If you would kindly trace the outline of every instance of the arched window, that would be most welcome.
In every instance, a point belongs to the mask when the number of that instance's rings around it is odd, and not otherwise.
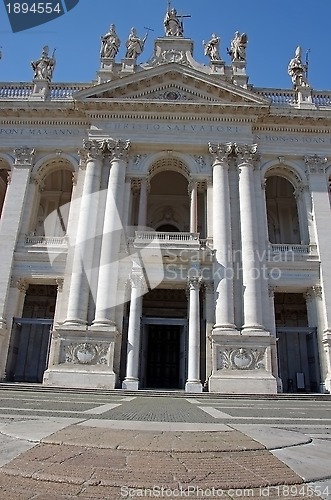
[[[296,199],[294,195],[294,187],[288,180],[280,176],[274,175],[267,178],[266,185],[266,202],[268,222],[269,241],[273,244],[287,243],[288,244],[300,244],[301,242],[298,214]]]

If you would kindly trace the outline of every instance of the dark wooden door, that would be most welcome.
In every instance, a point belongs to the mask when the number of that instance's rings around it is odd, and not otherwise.
[[[149,325],[148,335],[147,356],[146,383],[146,387],[157,388],[162,388],[175,389],[179,388],[179,369],[180,347],[180,337],[181,329],[179,325]]]

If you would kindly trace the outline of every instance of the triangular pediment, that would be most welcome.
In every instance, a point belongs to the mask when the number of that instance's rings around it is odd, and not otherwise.
[[[268,105],[270,101],[251,90],[233,84],[223,79],[218,75],[206,75],[194,69],[181,66],[176,63],[170,63],[154,68],[138,71],[104,83],[95,85],[74,95],[76,100],[83,101],[99,100],[114,101],[138,101],[206,103],[233,104]]]

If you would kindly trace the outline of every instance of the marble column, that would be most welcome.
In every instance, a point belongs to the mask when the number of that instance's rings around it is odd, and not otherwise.
[[[144,282],[142,274],[138,273],[133,273],[130,280],[131,286],[131,294],[129,318],[128,329],[127,349],[126,376],[122,384],[122,389],[134,390],[138,390],[139,386],[139,362],[140,358],[139,354],[140,350],[141,323],[142,309],[142,289]]]
[[[188,375],[185,387],[185,392],[196,393],[202,392],[202,386],[200,378],[200,314],[199,293],[201,282],[201,278],[192,278],[188,280],[189,294],[189,322],[188,329],[189,327],[188,338]]]
[[[330,219],[330,204],[328,188],[328,180],[326,176],[325,170],[327,162],[326,158],[315,155],[304,157],[312,200],[313,216],[315,223],[315,227],[320,264],[320,281],[323,293],[323,297],[322,301],[324,318],[320,320],[318,328],[322,328],[320,322],[324,322],[322,342],[325,348],[324,354],[325,359],[321,362],[329,368],[323,382],[325,389],[331,392],[331,289],[331,269],[330,265],[331,259],[331,250],[329,234],[326,228],[328,228]]]
[[[99,141],[90,141],[84,140],[83,148],[80,152],[82,160],[82,165],[85,165],[85,175],[78,222],[72,269],[71,281],[68,302],[67,316],[64,324],[67,326],[84,326],[87,322],[87,314],[90,290],[89,277],[90,273],[93,272],[93,258],[95,234],[95,229],[97,224],[98,202],[98,198],[100,187],[101,172],[104,148],[104,143]]]
[[[32,168],[35,152],[32,148],[25,147],[14,149],[14,164],[10,174],[1,216],[0,262],[0,330],[6,327],[6,306],[16,244],[20,233],[22,221],[24,216],[26,200],[30,177],[30,172]]]
[[[148,182],[147,178],[141,178],[140,181],[140,194],[139,199],[138,220],[138,226],[143,227],[145,227],[147,223],[147,200],[148,186]]]
[[[213,159],[213,245],[216,252],[216,259],[214,269],[214,278],[216,297],[215,321],[214,332],[219,331],[220,333],[235,332],[234,317],[233,290],[233,265],[230,200],[229,185],[229,163],[233,154],[233,144],[223,144],[215,145],[209,144],[209,151]]]
[[[128,152],[130,148],[130,141],[114,140],[107,141],[111,165],[108,184],[102,239],[98,285],[97,290],[95,318],[93,322],[93,328],[107,327],[115,325],[115,307],[117,303],[117,288],[120,247],[123,234],[123,204],[125,188],[125,181]]]
[[[259,244],[257,227],[256,196],[254,188],[254,164],[256,157],[257,145],[245,145],[241,146],[235,146],[239,171],[239,189],[240,205],[241,235],[242,253],[241,251],[243,282],[243,295],[244,323],[242,332],[250,334],[257,333],[261,333],[264,329],[262,325],[262,314],[261,283],[262,275],[258,255]]]
[[[190,232],[193,233],[197,233],[198,223],[198,215],[197,194],[198,186],[196,180],[192,180],[189,184],[190,204]]]

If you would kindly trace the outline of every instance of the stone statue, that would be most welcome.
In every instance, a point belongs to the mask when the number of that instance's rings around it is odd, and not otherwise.
[[[248,41],[248,38],[246,33],[244,33],[240,34],[237,30],[232,41],[231,40],[230,50],[228,49],[228,53],[231,57],[233,62],[236,61],[246,61],[246,49]]]
[[[144,38],[140,39],[138,36],[135,28],[131,28],[131,32],[130,33],[127,41],[126,44],[127,49],[125,58],[129,58],[136,59],[143,51],[144,47],[148,34],[146,34]]]
[[[302,63],[301,56],[301,46],[297,46],[295,53],[295,57],[290,60],[288,67],[288,73],[291,77],[294,90],[298,87],[309,87],[309,83],[308,83],[306,75],[307,69],[307,64]]]
[[[100,58],[106,58],[113,59],[117,54],[119,50],[120,44],[121,43],[116,33],[115,26],[113,23],[110,28],[108,33],[101,37],[101,41]]]
[[[34,72],[34,80],[45,80],[49,82],[51,81],[56,61],[54,57],[55,50],[54,49],[53,54],[50,58],[49,53],[49,47],[44,45],[41,56],[38,60],[30,62]]]
[[[216,34],[212,34],[212,36],[210,40],[206,43],[203,41],[204,50],[204,54],[209,57],[211,61],[220,61],[221,59],[219,52],[220,39]]]
[[[183,24],[179,17],[175,8],[171,8],[173,9],[168,10],[164,19],[164,23],[165,31],[166,36],[174,36],[178,37],[179,36],[183,36]]]

